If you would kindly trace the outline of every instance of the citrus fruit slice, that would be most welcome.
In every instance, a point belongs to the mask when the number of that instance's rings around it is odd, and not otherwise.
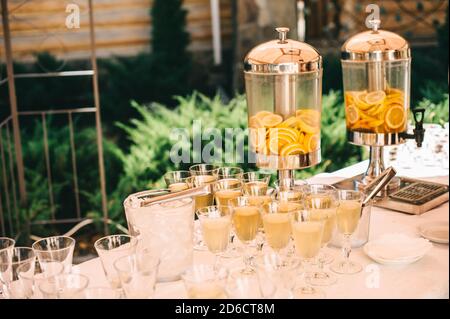
[[[369,104],[367,104],[365,100],[367,93],[366,91],[362,91],[354,94],[354,96],[355,106],[362,110],[366,110],[370,108],[372,106]]]
[[[297,130],[290,128],[271,128],[269,135],[269,148],[270,152],[274,154],[278,154],[281,148],[285,145],[295,143],[299,138],[299,133]]]
[[[346,116],[349,123],[353,125],[354,124],[358,121],[360,117],[358,109],[352,104],[353,105],[349,105],[346,110]]]
[[[280,153],[280,155],[284,156],[301,154],[305,154],[306,152],[302,145],[298,143],[292,143],[294,144],[289,144],[282,147]]]
[[[249,122],[249,127],[252,128],[259,128],[263,127],[263,125],[260,119],[255,115],[255,116],[250,117]]]
[[[298,119],[296,117],[292,116],[293,117],[290,117],[280,124],[279,123],[278,127],[296,127],[298,123]]]
[[[262,120],[265,116],[269,115],[273,115],[273,113],[268,111],[261,111],[257,113],[254,116]]]
[[[386,98],[386,94],[384,91],[380,90],[378,91],[374,91],[366,94],[365,97],[365,102],[370,105],[379,104],[381,104],[384,100]]]
[[[320,144],[320,138],[319,134],[309,134],[307,135],[306,135],[303,143],[308,152],[312,152],[318,149]]]
[[[283,120],[282,116],[275,114],[271,114],[263,117],[261,121],[264,127],[270,128],[279,125]]]
[[[316,114],[307,112],[298,112],[297,110],[298,128],[302,131],[312,134],[317,133],[320,129],[320,114],[318,117]]]
[[[405,112],[402,105],[398,104],[393,104],[387,111],[385,115],[385,122],[386,126],[393,130],[398,129],[404,126],[406,120],[405,113]]]

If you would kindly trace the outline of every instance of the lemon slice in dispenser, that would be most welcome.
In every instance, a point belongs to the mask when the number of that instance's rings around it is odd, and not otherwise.
[[[398,104],[393,104],[387,111],[385,115],[385,123],[387,127],[393,130],[401,128],[405,123],[406,119],[405,112],[402,105]]]
[[[303,146],[302,145],[298,143],[293,143],[295,144],[290,144],[283,146],[281,150],[280,155],[285,156],[292,155],[305,154],[307,153]]]
[[[276,126],[283,122],[283,120],[282,116],[275,114],[271,114],[263,117],[261,121],[264,127],[271,128]]]
[[[293,117],[290,117],[280,124],[277,126],[281,128],[296,127],[298,124],[298,119],[296,117],[292,116]]]
[[[307,134],[304,139],[303,143],[308,152],[312,152],[318,149],[320,144],[320,135],[318,134]]]
[[[269,115],[273,115],[273,113],[268,111],[263,111],[265,110],[257,112],[254,116],[260,119],[261,121],[265,116]]]
[[[298,112],[297,110],[298,127],[302,132],[313,134],[319,132],[320,128],[320,115],[315,114],[317,113],[306,112],[303,110],[299,110]],[[299,112],[302,111],[304,112]]]
[[[346,115],[348,122],[352,125],[356,123],[359,119],[360,117],[358,108],[356,107],[352,104],[353,105],[349,105],[346,110]]]
[[[386,94],[384,91],[380,90],[378,91],[374,91],[369,93],[365,95],[365,102],[370,105],[374,105],[383,103],[384,99],[386,98]]]
[[[250,116],[249,123],[249,128],[260,128],[264,127],[261,120],[256,115],[251,117]]]

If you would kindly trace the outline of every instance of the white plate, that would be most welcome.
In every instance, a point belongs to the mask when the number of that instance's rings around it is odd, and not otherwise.
[[[444,221],[438,221],[436,222],[430,222],[423,224],[419,226],[419,232],[421,236],[434,242],[448,244],[449,242],[449,223]]]
[[[406,265],[411,264],[418,261],[419,260],[425,256],[423,255],[419,256],[409,259],[396,259],[390,260],[384,259],[370,252],[369,246],[365,245],[367,246],[364,246],[364,252],[372,259],[378,263],[384,265]]]

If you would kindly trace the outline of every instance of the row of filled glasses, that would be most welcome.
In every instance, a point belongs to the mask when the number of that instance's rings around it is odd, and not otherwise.
[[[238,168],[219,168],[202,164],[202,174],[209,173],[211,186],[211,198],[207,204],[216,203],[208,206],[203,202],[198,203],[196,213],[200,223],[203,240],[209,251],[215,255],[214,269],[221,269],[219,261],[220,256],[226,256],[234,234],[244,246],[243,255],[244,267],[240,270],[241,274],[253,275],[256,271],[254,251],[251,249],[258,238],[263,238],[264,245],[269,247],[272,254],[271,260],[279,262],[276,266],[277,272],[293,271],[292,267],[297,264],[304,286],[297,286],[294,293],[298,297],[311,297],[323,295],[322,291],[311,286],[327,286],[336,282],[336,276],[324,270],[324,265],[333,261],[332,255],[326,253],[326,247],[337,229],[344,237],[343,251],[344,259],[331,265],[331,271],[340,274],[353,274],[362,270],[360,265],[349,260],[350,252],[350,238],[357,228],[362,211],[363,193],[352,190],[337,190],[330,185],[299,183],[277,181],[275,193],[269,191],[270,175],[259,172],[244,173]],[[165,175],[168,186],[185,182],[180,179],[176,180],[175,176],[181,176],[182,172],[170,172]],[[310,268],[313,263],[318,263],[318,270],[311,273]],[[256,260],[266,254],[260,251],[256,255]],[[195,171],[200,166],[194,166]]]
[[[56,299],[79,298],[95,299],[99,298],[114,299],[125,297],[130,298],[149,298],[153,296],[154,289],[159,263],[159,258],[145,249],[137,251],[137,239],[127,235],[112,235],[101,238],[95,242],[94,246],[101,260],[104,272],[109,282],[109,286],[96,286],[91,285],[88,277],[72,269],[72,262],[75,245],[75,241],[72,237],[62,236],[47,237],[37,241],[30,247],[16,247],[13,238],[0,237],[0,289],[2,298],[25,299]]]

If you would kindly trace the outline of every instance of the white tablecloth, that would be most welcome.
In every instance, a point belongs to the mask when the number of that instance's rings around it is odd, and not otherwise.
[[[363,265],[363,271],[353,275],[338,275],[338,280],[336,284],[323,288],[327,298],[449,298],[449,246],[445,244],[433,244],[433,247],[427,255],[416,263],[404,266],[387,266],[377,264],[363,253],[362,248],[354,249],[350,257]],[[374,207],[371,216],[370,240],[376,238],[384,233],[402,233],[413,236],[419,237],[417,228],[421,223],[431,221],[449,221],[449,206],[448,202],[419,216],[400,213]],[[79,272],[90,277],[90,287],[108,286],[99,258],[96,258],[73,267],[75,272]],[[449,180],[448,170],[429,167],[423,167],[419,169],[397,170],[399,176],[419,177],[433,181],[448,184]],[[366,161],[332,173],[319,174],[309,181],[327,183],[333,183],[345,178],[362,173],[368,166]],[[155,298],[187,298],[182,281],[168,283],[160,283],[156,285]],[[195,251],[194,256],[194,263],[213,263],[213,258],[210,253]],[[336,248],[330,248],[338,259],[340,256],[340,250]],[[379,276],[378,287],[373,284],[374,275]],[[228,265],[239,264],[240,260],[227,261]]]

